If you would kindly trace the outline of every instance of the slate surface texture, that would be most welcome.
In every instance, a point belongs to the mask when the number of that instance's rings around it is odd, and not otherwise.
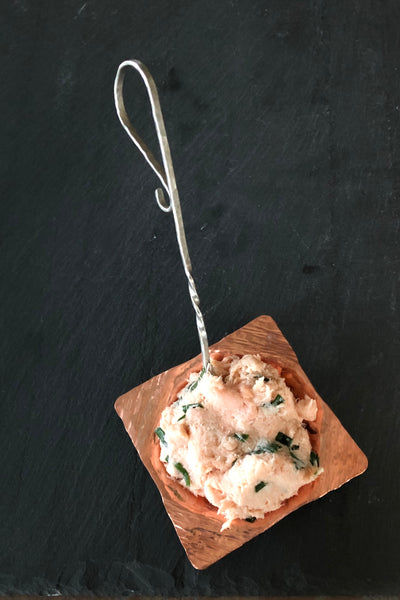
[[[399,594],[400,416],[399,227],[400,4],[395,1],[201,0],[78,0],[8,0],[2,5],[1,166],[1,389],[0,456],[1,484],[0,593],[51,594],[288,595]],[[367,473],[328,496],[301,509],[204,572],[196,572],[189,563],[151,481],[112,406],[118,396],[155,375],[196,355],[199,349],[194,320],[170,215],[162,214],[153,200],[157,180],[118,123],[113,104],[113,81],[118,64],[126,58],[141,58],[158,82],[182,204],[192,262],[211,343],[259,315],[271,314],[291,343],[311,381],[370,459]],[[153,127],[142,81],[132,72],[127,81],[128,111],[148,143],[156,150]]]

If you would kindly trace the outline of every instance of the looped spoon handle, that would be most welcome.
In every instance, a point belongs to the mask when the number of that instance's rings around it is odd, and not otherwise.
[[[128,60],[121,63],[117,72],[114,85],[114,97],[117,114],[123,127],[131,139],[139,149],[148,163],[159,178],[170,200],[167,202],[162,188],[157,188],[155,194],[158,205],[165,212],[172,212],[174,219],[177,239],[185,273],[187,277],[190,297],[196,314],[196,320],[202,355],[204,369],[211,370],[208,340],[203,316],[200,307],[199,299],[192,273],[192,267],[187,245],[181,209],[170,150],[167,137],[158,94],[154,79],[146,67],[139,60]],[[146,86],[151,106],[153,118],[161,151],[163,167],[158,161],[132,125],[126,111],[123,98],[123,85],[126,72],[131,67],[139,72]]]

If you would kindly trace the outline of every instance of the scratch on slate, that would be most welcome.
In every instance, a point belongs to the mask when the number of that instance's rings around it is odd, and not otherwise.
[[[76,14],[75,18],[79,17],[82,12],[84,11],[87,6],[87,2],[85,2],[79,9]]]
[[[305,242],[304,239],[297,230],[294,225],[291,225],[291,229],[292,231],[297,237],[302,245],[308,250],[310,249],[310,245]]]

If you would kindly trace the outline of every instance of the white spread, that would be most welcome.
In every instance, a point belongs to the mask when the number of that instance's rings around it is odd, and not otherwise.
[[[315,421],[317,414],[317,402],[307,396],[297,400],[276,369],[256,356],[246,355],[241,357],[229,356],[220,361],[212,361],[213,373],[192,373],[188,384],[180,393],[177,400],[163,411],[156,433],[160,437],[161,458],[168,473],[196,495],[204,496],[225,517],[224,530],[236,518],[253,520],[279,508],[284,501],[297,493],[300,487],[314,480],[322,471],[317,454],[312,450],[309,435],[304,423]]]

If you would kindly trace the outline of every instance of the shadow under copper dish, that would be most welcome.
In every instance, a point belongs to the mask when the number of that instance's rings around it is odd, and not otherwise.
[[[301,398],[306,394],[316,399],[318,408],[317,419],[308,426],[311,444],[314,450],[318,452],[324,472],[314,481],[301,487],[296,495],[286,500],[280,508],[251,523],[240,519],[234,520],[229,529],[220,532],[224,519],[205,498],[194,495],[169,476],[160,460],[160,447],[154,432],[164,408],[176,400],[177,394],[187,383],[189,374],[201,370],[202,364],[200,355],[149,380],[118,398],[114,406],[141,458],[157,486],[166,509],[190,561],[195,568],[204,569],[243,544],[269,528],[297,508],[322,496],[365,471],[367,467],[367,458],[347,432],[327,405],[317,393],[302,369],[293,350],[271,317],[261,316],[219,341],[210,348],[212,358],[217,360],[229,355],[259,354],[263,361],[282,368],[282,376],[297,398]]]

